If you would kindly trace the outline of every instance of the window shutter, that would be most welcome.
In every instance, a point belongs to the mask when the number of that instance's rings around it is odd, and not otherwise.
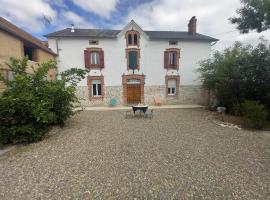
[[[176,88],[176,80],[174,79],[169,79],[168,82],[168,88]]]
[[[99,57],[100,61],[99,64],[100,62],[100,68],[104,68],[104,51],[101,50],[99,53]]]
[[[88,69],[91,67],[90,58],[91,60],[90,56],[91,58],[91,52],[87,50],[84,50],[84,54],[85,68],[89,68]]]
[[[137,52],[135,51],[130,51],[129,54],[129,68],[134,69],[136,69],[138,65],[137,64]]]
[[[165,51],[164,54],[164,68],[168,68],[169,62],[169,51]]]

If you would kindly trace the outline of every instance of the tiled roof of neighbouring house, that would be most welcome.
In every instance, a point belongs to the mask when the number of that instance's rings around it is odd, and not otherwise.
[[[44,45],[44,43],[40,40],[34,37],[28,33],[24,31],[8,21],[1,17],[0,18],[0,30],[2,30],[24,41],[25,42],[29,43],[34,46],[34,47],[39,48],[53,55],[56,55],[51,49]]]
[[[116,38],[117,34],[121,32],[121,30],[116,30],[96,29],[77,29],[76,28],[74,32],[71,32],[71,28],[67,28],[56,32],[50,33],[46,35],[45,36],[49,38],[56,37],[86,37],[105,38]],[[219,40],[208,36],[197,33],[193,34],[188,32],[172,31],[144,31],[149,37],[150,39],[157,40],[167,39],[168,40],[192,40],[203,41],[207,41],[212,42],[217,41]]]

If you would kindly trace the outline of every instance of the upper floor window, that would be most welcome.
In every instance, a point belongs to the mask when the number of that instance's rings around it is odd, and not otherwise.
[[[98,45],[99,43],[99,41],[97,40],[89,40],[89,44],[92,45]]]
[[[126,42],[127,46],[139,46],[139,39],[140,35],[138,31],[132,30],[128,31],[127,30],[126,37]]]
[[[127,63],[128,67],[127,65],[128,70],[132,70],[139,69],[139,57],[140,57],[139,53],[139,49],[127,49]]]
[[[92,68],[104,68],[104,51],[100,48],[88,48],[84,51],[85,67],[89,69]]]
[[[37,61],[36,51],[37,50],[31,47],[27,46],[24,45],[24,55],[26,58],[27,56],[29,60],[33,61]]]
[[[179,67],[179,62],[180,54],[180,50],[176,48],[171,48],[173,49],[167,49],[164,53],[164,67],[168,69],[177,69],[178,71]]]

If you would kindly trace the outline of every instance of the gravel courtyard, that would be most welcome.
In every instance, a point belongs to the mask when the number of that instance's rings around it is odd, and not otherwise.
[[[210,113],[201,109],[163,109],[155,111],[154,119],[124,119],[124,111],[84,111],[70,119],[64,129],[56,129],[57,133],[40,142],[19,148],[9,155],[0,156],[0,200],[18,199],[22,200],[41,199],[163,199],[270,199],[270,132],[239,130],[219,127],[209,120]]]

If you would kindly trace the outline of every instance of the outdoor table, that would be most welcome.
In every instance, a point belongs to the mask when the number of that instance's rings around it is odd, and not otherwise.
[[[135,113],[138,109],[139,111],[144,113],[145,114],[148,108],[148,106],[147,105],[143,105],[139,106],[141,105],[135,105],[137,106],[132,106],[133,113],[135,114]]]

